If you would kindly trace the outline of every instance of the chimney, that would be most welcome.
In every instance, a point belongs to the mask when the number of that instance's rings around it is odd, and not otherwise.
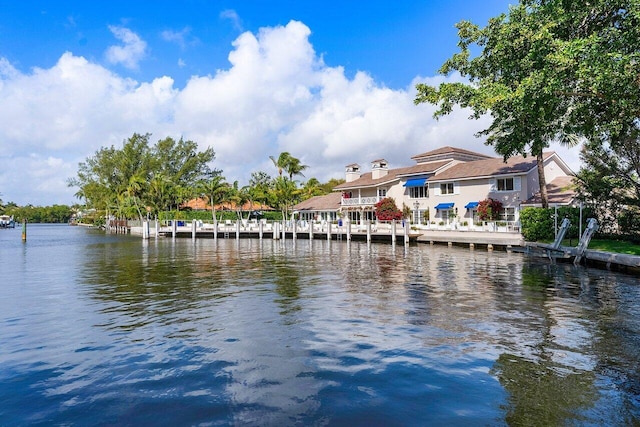
[[[345,181],[348,183],[356,180],[361,177],[360,176],[360,167],[359,165],[354,163],[346,166],[346,172]]]
[[[372,161],[372,179],[378,179],[383,177],[387,175],[388,171],[388,168],[387,161],[383,159],[380,159]]]

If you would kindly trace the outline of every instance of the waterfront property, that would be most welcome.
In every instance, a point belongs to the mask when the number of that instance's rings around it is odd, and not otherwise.
[[[375,204],[387,196],[393,198],[399,208],[406,206],[411,210],[411,224],[428,228],[486,230],[488,226],[479,221],[477,208],[480,201],[489,198],[499,200],[503,206],[500,218],[506,230],[517,231],[520,210],[522,206],[535,204],[540,189],[537,172],[537,159],[530,157],[515,156],[504,161],[502,157],[493,157],[454,147],[444,147],[413,156],[416,165],[398,168],[390,168],[384,159],[373,160],[370,172],[362,172],[359,164],[346,165],[345,182],[333,189],[341,195],[339,207],[335,202],[335,194],[314,199],[313,204],[297,205],[294,209],[304,211],[307,216],[329,216],[329,209],[335,209],[335,215],[348,218],[353,222],[375,219]],[[575,193],[569,184],[573,173],[556,152],[544,153],[544,167],[548,188],[552,188],[553,202],[560,205],[572,203]],[[314,206],[321,206],[322,210],[314,211]]]

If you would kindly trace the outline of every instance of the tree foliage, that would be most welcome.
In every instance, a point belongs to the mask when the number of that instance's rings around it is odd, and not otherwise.
[[[602,231],[606,233],[635,235],[640,237],[640,227],[636,218],[640,218],[640,143],[628,141],[611,145],[590,142],[581,153],[581,159],[584,164],[577,177],[580,183],[578,190],[579,197],[593,207]]]
[[[574,145],[581,136],[589,139],[604,138],[613,143],[627,138],[637,130],[640,104],[640,80],[638,76],[638,63],[640,48],[639,0],[591,0],[587,2],[560,0],[522,0],[506,13],[494,18],[483,29],[465,20],[457,24],[460,51],[447,60],[440,70],[445,76],[455,71],[467,79],[469,83],[444,83],[436,87],[419,83],[415,102],[437,104],[436,117],[450,113],[455,105],[470,108],[475,119],[487,113],[492,117],[492,125],[478,134],[487,137],[486,143],[494,146],[496,152],[507,158],[517,154],[537,156],[543,206],[547,205],[545,181],[542,166],[542,151],[553,141]],[[480,54],[472,58],[473,48],[480,48]]]
[[[143,209],[147,207],[156,212],[178,206],[196,195],[200,180],[214,172],[208,164],[216,157],[211,147],[201,152],[197,151],[197,145],[194,141],[175,140],[168,138],[159,141],[153,146],[149,145],[150,134],[143,135],[135,133],[123,142],[122,148],[110,147],[102,148],[79,164],[77,176],[68,181],[69,186],[78,187],[77,197],[84,200],[87,206],[103,210],[108,210],[122,217],[142,216]]]

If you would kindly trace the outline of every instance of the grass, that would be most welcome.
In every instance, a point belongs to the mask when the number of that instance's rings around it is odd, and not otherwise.
[[[606,239],[592,239],[589,244],[588,249],[608,252],[633,255],[640,255],[640,245],[625,241]],[[572,239],[567,239],[563,240],[562,245],[575,247],[578,243],[577,237]]]

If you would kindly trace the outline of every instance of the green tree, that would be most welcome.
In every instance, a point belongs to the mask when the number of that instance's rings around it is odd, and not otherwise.
[[[200,190],[204,195],[207,202],[211,207],[212,217],[215,223],[217,222],[216,211],[216,206],[227,200],[230,192],[231,188],[223,176],[218,173],[212,173],[209,178],[201,181],[200,186]]]
[[[289,179],[292,180],[295,175],[305,176],[301,172],[309,168],[307,165],[303,165],[300,160],[294,157],[288,152],[281,152],[277,159],[273,156],[269,156],[274,165],[278,170],[278,175],[282,176],[283,171],[289,175]]]
[[[638,126],[640,91],[637,69],[639,46],[638,0],[614,2],[609,0],[594,0],[587,3],[561,0],[523,0],[506,13],[491,19],[486,27],[481,28],[467,21],[457,23],[460,51],[447,60],[440,70],[445,76],[457,70],[470,83],[443,83],[437,88],[424,84],[417,85],[416,103],[428,102],[438,105],[437,117],[451,112],[454,105],[471,108],[473,119],[489,113],[493,120],[491,125],[478,134],[487,136],[487,144],[493,145],[497,153],[507,158],[517,154],[536,156],[543,207],[548,206],[542,158],[542,152],[552,140],[573,146],[580,136],[592,138],[596,135],[604,135],[612,141],[625,137]],[[480,48],[480,55],[471,58],[473,46]]]
[[[308,199],[312,197],[321,195],[326,194],[319,181],[315,178],[311,178],[306,181],[300,191],[301,199],[304,200]]]
[[[291,210],[291,206],[296,203],[299,195],[299,191],[295,182],[285,176],[279,176],[274,179],[274,183],[272,192],[274,207],[277,207],[282,213],[284,219]]]
[[[618,233],[636,235],[640,234],[637,223],[633,218],[640,217],[640,144],[629,140],[612,145],[591,142],[586,145],[581,153],[581,158],[583,166],[577,176],[580,183],[577,187],[579,197],[593,207],[602,231],[610,233]]]
[[[249,190],[252,200],[258,202],[262,206],[269,203],[268,202],[273,185],[273,180],[266,172],[260,171],[252,173],[249,182]]]

